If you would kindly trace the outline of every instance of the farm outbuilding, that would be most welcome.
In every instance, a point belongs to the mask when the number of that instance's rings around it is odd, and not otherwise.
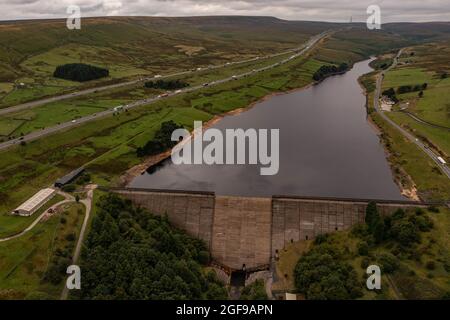
[[[46,188],[41,190],[13,211],[12,214],[16,215],[25,216],[30,216],[39,209],[49,200],[54,196],[56,192],[55,189],[50,188]]]
[[[79,168],[75,170],[57,180],[54,185],[55,187],[60,188],[67,184],[68,184],[74,180],[84,172],[84,168]]]

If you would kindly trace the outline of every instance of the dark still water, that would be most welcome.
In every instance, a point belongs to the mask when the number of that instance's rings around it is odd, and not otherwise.
[[[384,151],[374,130],[367,122],[365,104],[366,99],[360,86],[357,81],[358,77],[371,71],[368,60],[355,64],[353,69],[345,74],[329,78],[320,84],[307,89],[273,97],[240,114],[227,116],[213,127],[222,130],[230,128],[280,129],[280,142],[279,173],[273,176],[260,176],[260,165],[174,165],[169,159],[160,167],[151,174],[146,173],[134,179],[129,186],[143,188],[206,191],[213,191],[220,195],[260,196],[283,195],[368,198],[379,199],[403,199],[399,189],[394,182]]]

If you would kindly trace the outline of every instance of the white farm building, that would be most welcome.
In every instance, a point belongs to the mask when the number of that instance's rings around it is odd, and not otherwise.
[[[49,200],[55,195],[56,191],[51,188],[47,188],[41,190],[13,211],[12,214],[16,215],[25,216],[30,216],[45,204]]]

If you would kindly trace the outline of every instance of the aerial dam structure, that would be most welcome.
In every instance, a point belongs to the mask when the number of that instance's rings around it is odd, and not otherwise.
[[[176,227],[186,231],[190,235],[203,240],[209,248],[214,262],[230,271],[239,270],[257,270],[269,266],[271,261],[288,243],[303,240],[313,239],[318,235],[351,228],[353,225],[364,222],[366,206],[372,200],[275,196],[268,198],[259,198],[224,196],[219,196],[209,192],[197,192],[141,189],[131,188],[113,188],[108,190],[129,199],[136,205],[144,208],[156,215],[167,215],[170,222]],[[422,207],[427,205],[419,202],[376,200],[380,214],[388,215],[400,208]]]

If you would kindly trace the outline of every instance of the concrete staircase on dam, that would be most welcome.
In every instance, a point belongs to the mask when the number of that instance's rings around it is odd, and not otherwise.
[[[275,196],[268,198],[261,198],[218,196],[209,192],[198,192],[154,190],[127,188],[113,188],[108,190],[129,199],[136,205],[144,208],[156,215],[167,215],[170,222],[176,227],[185,231],[192,236],[202,239],[206,244],[216,265],[222,266],[225,271],[240,270],[244,267],[248,270],[257,270],[270,265],[271,259],[289,243],[314,238],[318,235],[348,229],[356,224],[364,222],[366,206],[370,200],[355,199],[316,198]],[[377,200],[377,205],[382,215],[388,215],[400,208],[421,207],[429,205],[424,203],[407,201],[387,201]]]

